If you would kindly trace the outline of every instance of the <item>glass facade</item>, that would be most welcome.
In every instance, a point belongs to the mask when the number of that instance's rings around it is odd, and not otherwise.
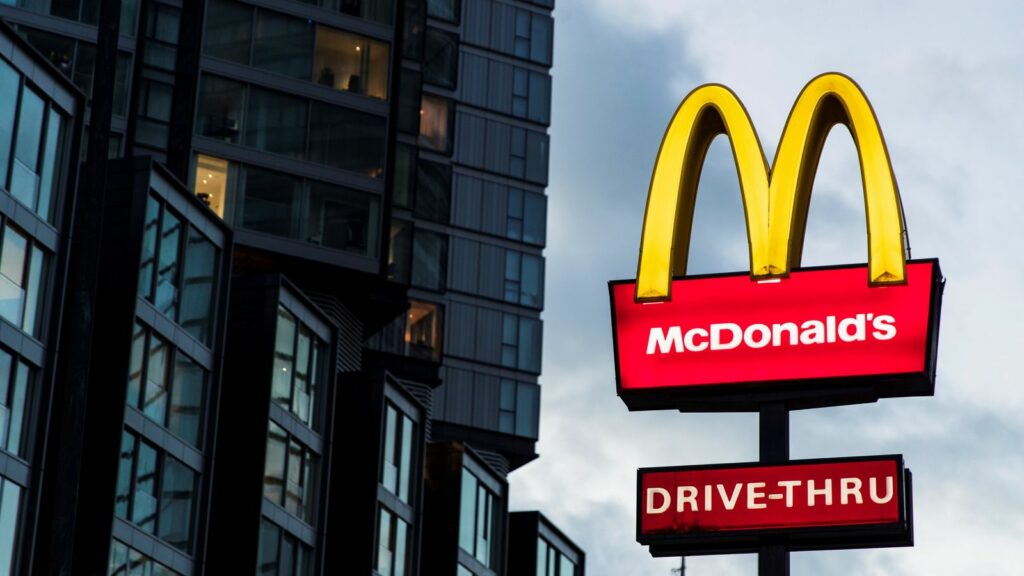
[[[17,540],[17,529],[21,515],[21,499],[23,488],[9,479],[0,476],[0,572],[7,573],[12,573],[15,557],[15,547]]]
[[[284,173],[249,165],[235,163],[212,156],[199,155],[194,173],[194,189],[197,195],[221,216],[244,229],[370,257],[377,255],[381,215],[379,199],[372,194],[319,181],[298,178]]]
[[[191,552],[193,542],[196,483],[196,474],[191,468],[148,441],[129,431],[125,431],[122,440],[115,504],[115,514],[186,553]]]
[[[149,419],[163,426],[191,445],[199,447],[204,419],[204,404],[208,374],[202,367],[142,324],[137,322],[134,329],[129,372],[127,404],[139,410]]]
[[[155,576],[178,576],[178,573],[141,552],[118,540],[114,539],[111,544],[108,576],[132,576],[136,575]]]
[[[461,486],[459,528],[459,547],[486,567],[495,568],[497,560],[495,531],[498,520],[496,514],[496,496],[468,470],[463,468]]]
[[[189,333],[205,345],[210,346],[213,333],[212,314],[214,306],[213,297],[217,287],[217,275],[219,252],[208,238],[176,212],[154,196],[150,196],[147,204],[138,289],[138,293],[166,316],[177,322]]]
[[[536,576],[576,576],[576,566],[572,560],[549,543],[543,537],[539,537],[537,543],[537,557]]]

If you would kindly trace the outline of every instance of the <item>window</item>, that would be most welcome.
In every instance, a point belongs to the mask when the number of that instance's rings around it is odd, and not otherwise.
[[[447,236],[422,229],[416,229],[414,235],[411,283],[416,286],[442,292],[446,284],[447,270]]]
[[[44,284],[46,280],[44,267],[47,256],[41,247],[33,242],[24,234],[5,221],[3,229],[2,247],[0,245],[0,316],[32,336],[39,336],[39,301],[45,295]]]
[[[138,294],[151,303],[164,314],[181,325],[187,332],[208,346],[211,344],[213,333],[213,302],[217,281],[217,264],[219,257],[217,248],[194,227],[185,223],[159,200],[151,195],[147,201]]]
[[[127,403],[193,446],[199,446],[204,418],[203,408],[207,375],[205,370],[161,338],[145,328],[142,324],[136,323],[134,328],[130,361]]]
[[[497,541],[495,530],[497,524],[496,511],[496,496],[467,469],[463,468],[461,488],[459,529],[459,547],[488,567],[493,567],[492,562],[497,560],[494,548]]]
[[[305,157],[308,101],[274,91],[251,87],[249,91],[249,95],[244,132],[244,142],[247,146],[295,158]]]
[[[499,428],[502,432],[535,439],[538,438],[538,426],[540,390],[538,385],[529,383],[503,379],[501,382],[499,412]]]
[[[419,144],[426,148],[447,154],[450,150],[449,134],[450,130],[450,114],[451,104],[449,100],[428,94],[423,94],[421,101],[419,137]]]
[[[314,27],[310,21],[291,17],[267,10],[258,10],[253,35],[252,66],[296,78],[308,78],[311,70],[314,39]]]
[[[26,410],[28,406],[30,370],[29,366],[19,361],[10,354],[4,350],[0,349],[0,448],[17,456],[23,456],[24,452],[23,442],[25,429],[28,421]]]
[[[510,188],[508,192],[507,221],[506,237],[537,245],[545,244],[546,212],[546,199],[542,194],[526,191],[516,188]]]
[[[314,102],[312,106],[312,116],[310,130],[310,160],[331,166],[363,174],[373,178],[379,178],[383,176],[386,131],[384,118],[340,107]]]
[[[410,307],[406,315],[405,335],[406,351],[407,355],[434,361],[440,360],[443,339],[442,326],[443,309],[439,304],[410,300]]]
[[[16,107],[8,105],[0,107],[0,181],[4,178],[8,172],[11,151],[13,142]],[[0,102],[17,102],[20,86],[20,74],[4,60],[0,58]]]
[[[430,17],[455,23],[459,22],[460,14],[461,0],[427,0],[427,13]]]
[[[239,138],[242,122],[242,112],[246,85],[241,83],[209,75],[203,75],[200,86],[200,92],[197,119],[197,130],[199,134],[232,143],[239,143]]]
[[[546,124],[550,122],[550,103],[551,81],[548,75],[517,67],[514,71],[512,110],[513,115],[536,122]]]
[[[315,81],[319,84],[383,100],[387,98],[388,67],[390,50],[386,43],[323,26],[317,26],[314,71]]]
[[[504,296],[506,301],[536,308],[542,308],[543,274],[543,259],[537,256],[531,255],[512,250],[506,250]]]
[[[426,34],[423,68],[424,81],[445,88],[452,89],[456,87],[458,72],[458,57],[459,49],[458,36],[428,27]]]
[[[414,436],[414,422],[391,403],[387,403],[385,409],[384,448],[380,475],[382,486],[405,503],[411,503],[410,487],[414,478],[414,472],[411,467]]]
[[[314,429],[318,427],[319,388],[324,368],[324,351],[326,344],[282,306],[278,308],[272,386],[272,400],[292,413],[307,426]]]
[[[127,576],[131,575],[162,576],[178,576],[178,573],[163,565],[135,549],[113,538],[111,543],[108,576]]]
[[[142,529],[155,535],[187,553],[191,553],[196,474],[184,464],[126,430],[123,434],[115,502],[115,514],[135,524]]]
[[[312,576],[314,559],[312,549],[308,546],[265,518],[261,522],[257,570],[257,576]]]
[[[570,558],[560,553],[557,549],[542,538],[538,538],[537,557],[537,576],[575,576],[576,572],[576,567]]]
[[[420,159],[417,166],[417,182],[415,194],[414,212],[417,216],[437,222],[448,223],[450,218],[451,177],[452,171],[450,166]]]
[[[305,446],[292,437],[280,426],[270,420],[268,432],[263,490],[264,497],[308,524],[314,524],[314,509],[313,504],[316,487],[317,463],[318,457]]]
[[[502,336],[502,349],[501,364],[506,367],[518,369],[536,374],[540,374],[541,356],[541,321],[512,314],[504,314]]]
[[[13,567],[18,530],[18,521],[20,516],[20,499],[22,487],[7,479],[0,476],[0,572],[7,573],[13,573]]]
[[[406,522],[382,506],[380,509],[377,540],[378,551],[374,569],[381,576],[404,576],[408,571],[409,528]]]
[[[551,64],[552,41],[552,19],[548,16],[517,8],[514,30],[514,55],[518,57],[549,65]]]

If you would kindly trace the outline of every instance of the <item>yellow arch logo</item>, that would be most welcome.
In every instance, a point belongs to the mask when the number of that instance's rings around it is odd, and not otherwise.
[[[811,80],[799,94],[784,128],[771,171],[748,113],[732,90],[718,84],[703,85],[690,93],[678,107],[662,140],[651,179],[642,233],[637,278],[636,298],[637,302],[669,300],[673,272],[685,274],[698,181],[708,147],[716,135],[725,134],[731,143],[744,205],[749,246],[751,277],[756,278],[787,276],[791,267],[799,267],[813,180],[825,140],[833,125],[845,124],[853,137],[859,156],[866,209],[869,257],[869,283],[873,285],[905,283],[907,249],[904,218],[898,190],[881,130],[866,96],[852,79],[839,73],[826,73]]]

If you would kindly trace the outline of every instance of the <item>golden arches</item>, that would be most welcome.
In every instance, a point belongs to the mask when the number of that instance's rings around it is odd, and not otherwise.
[[[867,218],[870,284],[889,284],[905,282],[905,228],[897,187],[882,134],[871,107],[862,91],[848,76],[830,72],[814,78],[799,95],[784,128],[771,173],[749,116],[733,92],[721,85],[705,85],[694,90],[683,100],[673,117],[663,139],[653,171],[642,232],[636,294],[636,301],[655,301],[669,298],[673,272],[685,273],[697,186],[707,149],[716,135],[726,134],[731,143],[743,199],[747,228],[752,278],[787,276],[791,267],[799,266],[813,180],[825,139],[835,123],[849,127],[859,154]]]

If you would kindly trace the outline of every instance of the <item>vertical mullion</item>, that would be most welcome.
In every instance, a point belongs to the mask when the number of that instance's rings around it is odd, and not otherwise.
[[[10,184],[11,178],[17,159],[18,132],[20,125],[20,114],[22,106],[23,95],[26,84],[25,78],[19,74],[19,83],[17,101],[15,107],[11,138],[12,144],[9,156],[9,160],[6,173],[2,175],[4,188],[10,193]]]

